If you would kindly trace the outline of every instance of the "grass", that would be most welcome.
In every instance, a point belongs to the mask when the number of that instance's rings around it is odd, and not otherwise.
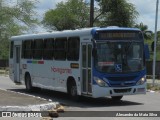
[[[153,53],[151,49],[151,45],[153,41],[154,40],[147,39],[149,40],[144,40],[145,44],[148,44],[150,53],[150,59],[152,62],[153,58]],[[160,61],[160,41],[157,41],[157,45],[156,54],[156,60],[159,61]]]

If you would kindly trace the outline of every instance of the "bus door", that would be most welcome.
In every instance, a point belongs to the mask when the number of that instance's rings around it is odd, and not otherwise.
[[[82,48],[81,46],[82,50],[81,50],[82,52],[82,56],[81,60],[82,58],[81,62],[82,61],[81,73],[82,77],[81,75],[82,87],[82,93],[85,94],[91,95],[92,91],[92,82],[91,73],[92,75],[91,69],[92,59],[91,61],[92,53],[92,44],[88,43],[82,43]]]
[[[20,83],[20,46],[14,46],[14,82],[16,83]]]

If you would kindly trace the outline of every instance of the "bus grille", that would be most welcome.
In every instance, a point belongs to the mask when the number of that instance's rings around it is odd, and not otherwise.
[[[126,93],[131,91],[131,88],[127,88],[129,89],[114,89],[114,92],[117,93]]]
[[[122,77],[118,76],[120,77],[108,77],[109,80],[114,81],[129,81],[133,80],[138,76],[134,76]]]
[[[123,83],[123,85],[120,81],[119,83],[110,83],[110,86],[113,87],[125,87],[134,86],[136,84],[134,83]]]

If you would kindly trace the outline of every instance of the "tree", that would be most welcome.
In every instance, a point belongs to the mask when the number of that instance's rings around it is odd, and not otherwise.
[[[157,40],[160,41],[160,31],[157,32],[157,38],[158,36]]]
[[[144,34],[144,39],[149,40],[151,40],[153,36],[153,32],[148,30],[148,27],[149,26],[145,25],[141,22],[140,24],[136,24],[135,27],[140,29]]]
[[[35,16],[34,7],[35,9],[35,4],[37,1],[36,2],[32,0],[20,0],[17,4],[9,5],[8,4],[5,0],[0,0],[0,43],[1,41],[0,48],[0,58],[3,59],[8,59],[9,47],[9,41],[8,41],[11,36],[16,35],[22,34],[24,32],[36,24],[38,24],[38,20],[33,16]]]
[[[143,24],[142,21],[140,24],[136,24],[135,27],[139,28],[142,32],[143,30],[143,32],[148,30],[148,26]]]
[[[125,0],[97,0],[95,1],[99,2],[100,10],[101,11],[98,17],[95,18],[98,20],[99,16],[103,16],[104,17],[100,19],[101,21],[101,25],[104,26],[112,26],[129,27],[133,27],[135,23],[135,19],[137,18],[138,14],[138,13],[135,8],[133,4],[129,3]]]
[[[61,2],[56,5],[56,9],[53,9],[46,12],[42,22],[46,27],[51,29],[53,30],[57,29],[55,30],[73,29],[81,28],[89,26],[89,7],[87,3],[83,2],[83,0],[69,0],[66,2]]]

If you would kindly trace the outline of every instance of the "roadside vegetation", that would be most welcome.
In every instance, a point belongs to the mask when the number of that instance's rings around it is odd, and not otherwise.
[[[160,91],[160,85],[156,84],[154,86],[150,83],[147,83],[147,90],[158,91]]]
[[[9,69],[7,68],[0,68],[0,75],[5,75],[5,76],[9,75]]]
[[[145,43],[148,44],[150,53],[150,61],[154,60],[153,59],[154,50],[153,52],[151,48],[152,43],[154,40],[154,36],[153,34],[151,39],[145,39]],[[160,36],[158,40],[157,43],[156,56],[156,60],[159,61],[160,61]],[[160,33],[158,34],[160,35]]]
[[[36,1],[30,0],[17,0],[17,2],[12,0],[7,1],[5,0],[0,0],[0,59],[8,59],[9,53],[9,40],[11,36],[14,36],[26,33],[29,30],[33,29],[38,23],[38,21],[36,17],[35,18],[36,13],[35,11],[37,0]]]
[[[145,44],[148,44],[150,53],[150,57],[149,61],[152,61],[153,59],[153,52],[155,51],[151,50],[154,48],[152,48],[152,44],[154,40],[154,33],[151,31],[150,30],[151,35],[144,34],[144,37],[145,41],[144,39]],[[160,61],[160,31],[158,31],[157,34],[157,39],[158,37],[157,43],[156,58],[157,61]],[[141,29],[141,31],[145,33],[145,32],[149,31],[148,28],[148,26],[143,24],[142,21],[140,24],[136,24],[135,27]]]

